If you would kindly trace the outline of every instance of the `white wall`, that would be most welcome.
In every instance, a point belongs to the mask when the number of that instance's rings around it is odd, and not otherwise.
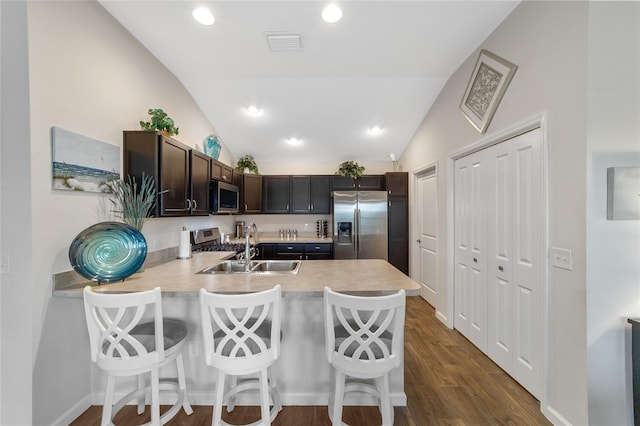
[[[552,268],[549,273],[549,356],[546,368],[548,376],[544,412],[555,421],[581,425],[587,423],[585,276],[586,272],[585,217],[586,94],[587,34],[588,2],[523,2],[514,11],[479,47],[450,78],[400,159],[405,170],[412,171],[437,161],[438,168],[438,205],[443,206],[438,213],[438,235],[446,236],[448,227],[447,196],[447,156],[457,150],[544,112],[548,112],[549,170],[549,245],[571,249],[573,253],[573,272]],[[484,48],[514,63],[519,67],[485,135],[478,134],[459,111],[460,103],[480,48]],[[437,301],[435,308],[444,319],[454,314],[448,310],[449,249],[446,238],[439,238],[438,253]]]
[[[68,248],[73,238],[86,227],[106,219],[103,195],[55,191],[51,187],[51,152],[50,127],[57,126],[116,145],[121,146],[123,129],[139,129],[138,121],[148,119],[147,109],[161,107],[175,119],[181,131],[176,139],[193,147],[214,131],[193,100],[178,80],[171,74],[95,1],[66,2],[27,2],[28,17],[31,138],[31,187],[24,190],[24,194],[31,193],[32,213],[24,219],[31,223],[34,240],[33,248],[24,253],[31,253],[33,278],[23,285],[33,294],[28,299],[32,310],[33,332],[24,336],[34,348],[24,353],[33,353],[33,424],[50,424],[56,420],[72,419],[86,408],[90,386],[90,361],[81,300],[68,300],[51,297],[51,274],[71,269],[68,259]],[[178,230],[185,226],[190,229],[221,224],[224,229],[232,230],[232,218],[226,217],[151,219],[145,226],[143,231],[151,251],[178,245]],[[224,146],[220,159],[230,165],[236,161]],[[29,147],[28,138],[22,138],[22,143]]]
[[[587,340],[589,423],[593,425],[633,425],[633,401],[631,377],[630,326],[626,322],[627,317],[640,317],[640,220],[606,221],[607,197],[606,167],[640,166],[640,59],[640,2],[608,3],[594,2],[589,6],[589,51],[587,167],[587,233]]]
[[[31,336],[32,324],[33,264],[31,256],[31,221],[29,125],[29,91],[27,45],[27,19],[26,4],[22,2],[0,2],[1,18],[1,95],[0,136],[0,252],[4,258],[10,258],[10,273],[0,277],[0,335],[2,339],[0,358],[0,404],[1,410],[0,425],[32,425],[32,345]]]

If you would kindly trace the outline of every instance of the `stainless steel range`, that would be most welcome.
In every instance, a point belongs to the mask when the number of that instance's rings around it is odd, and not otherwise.
[[[207,228],[191,231],[191,252],[216,251],[236,251],[235,259],[244,259],[245,243],[239,242],[222,242],[220,232],[218,227],[211,228]],[[252,259],[256,255],[255,248],[256,247],[250,246],[250,251]]]

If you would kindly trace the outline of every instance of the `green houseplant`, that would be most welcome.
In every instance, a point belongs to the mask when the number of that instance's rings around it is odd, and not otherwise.
[[[140,125],[143,130],[156,130],[162,132],[166,132],[170,136],[177,135],[179,132],[179,128],[175,126],[174,120],[168,116],[166,112],[159,108],[154,109],[149,109],[148,114],[152,117],[150,122],[139,121]]]
[[[335,174],[337,175],[349,177],[356,179],[363,175],[365,170],[363,166],[358,165],[358,163],[353,161],[346,161],[341,163],[338,170]]]
[[[157,192],[154,178],[143,173],[139,187],[135,177],[128,176],[126,181],[122,179],[116,179],[107,183],[111,196],[110,200],[114,207],[113,211],[123,222],[132,226],[141,231],[144,224],[148,218],[152,217],[152,213],[156,203]]]
[[[238,159],[236,167],[236,171],[242,172],[246,169],[256,174],[259,174],[258,167],[253,156],[251,155],[244,155]]]

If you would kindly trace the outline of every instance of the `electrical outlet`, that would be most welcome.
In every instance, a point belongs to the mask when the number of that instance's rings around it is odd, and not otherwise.
[[[568,270],[572,270],[572,254],[571,250],[562,248],[553,247],[550,249],[551,265],[552,266],[559,268]]]
[[[191,342],[190,340],[188,346],[189,350],[189,354],[194,357],[199,355],[199,351],[197,341],[193,340]]]

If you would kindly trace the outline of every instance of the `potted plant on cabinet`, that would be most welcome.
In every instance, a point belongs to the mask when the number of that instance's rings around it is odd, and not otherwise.
[[[361,166],[356,162],[352,161],[346,161],[341,163],[338,170],[335,174],[340,176],[351,177],[352,179],[356,179],[360,177],[364,174],[365,168]]]
[[[154,130],[159,131],[164,134],[168,136],[178,135],[179,131],[179,128],[175,126],[174,120],[168,116],[166,112],[159,108],[149,109],[148,113],[151,117],[151,121],[148,122],[140,121],[140,125],[143,130]]]
[[[252,173],[259,174],[259,170],[254,158],[252,155],[244,155],[238,159],[236,167],[236,171],[243,173],[251,172]]]

